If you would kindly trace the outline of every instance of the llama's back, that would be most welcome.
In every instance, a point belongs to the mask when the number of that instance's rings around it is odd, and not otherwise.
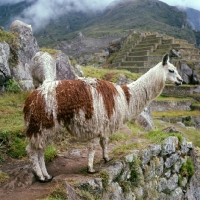
[[[24,108],[24,117],[26,129],[26,136],[31,139],[32,137],[36,138],[48,133],[48,136],[55,134],[56,126],[61,125],[66,126],[70,133],[74,136],[81,138],[93,138],[97,136],[104,136],[105,134],[109,134],[117,130],[123,123],[126,117],[128,110],[128,87],[124,86],[123,87],[117,86],[107,81],[103,81],[94,79],[84,79],[82,80],[67,80],[50,82],[43,85],[39,88],[31,93],[26,100]]]

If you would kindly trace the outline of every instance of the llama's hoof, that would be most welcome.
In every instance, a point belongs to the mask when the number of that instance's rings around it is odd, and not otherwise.
[[[51,182],[53,178],[53,176],[49,177],[51,178],[46,178],[43,180],[39,179],[36,175],[36,180],[41,183],[44,183]]]
[[[113,160],[113,158],[108,159],[110,158],[103,158],[105,163],[107,163]]]
[[[96,170],[89,171],[87,168],[87,173],[90,174],[94,174],[100,172]]]

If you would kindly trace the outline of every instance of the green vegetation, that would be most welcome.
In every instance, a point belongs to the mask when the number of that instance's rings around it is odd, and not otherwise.
[[[58,50],[54,49],[46,48],[40,48],[40,51],[49,53],[49,54],[55,58],[56,58]]]
[[[20,158],[24,156],[25,154],[25,149],[24,147],[26,146],[25,137],[23,131],[24,127],[23,120],[23,113],[22,115],[23,106],[25,99],[28,93],[26,92],[21,92],[15,93],[7,92],[0,96],[0,150],[5,153],[7,153],[11,156],[16,158]]]
[[[137,186],[139,183],[141,178],[140,174],[138,170],[140,165],[140,162],[136,156],[134,156],[133,162],[130,163],[130,168],[131,172],[130,177],[131,186]]]
[[[52,160],[53,160],[53,157],[54,159],[57,155],[57,151],[54,146],[51,145],[49,146],[45,149],[45,161],[48,162]]]
[[[148,139],[149,142],[158,144],[162,142],[165,139],[170,136],[174,136],[178,137],[180,144],[183,140],[183,137],[181,133],[165,133],[161,130],[157,129],[158,130],[153,130],[144,135],[145,138]]]
[[[188,158],[186,162],[181,166],[180,171],[181,176],[184,176],[182,177],[186,176],[190,178],[190,176],[191,178],[193,174],[194,176],[195,169],[194,171],[194,166],[190,158]]]
[[[5,89],[7,92],[11,92],[15,93],[20,92],[20,87],[18,83],[13,79],[9,79],[5,84]]]
[[[103,188],[107,191],[109,183],[109,174],[106,170],[102,170],[101,172],[100,170],[100,177],[102,180]]]
[[[5,42],[9,44],[12,44],[17,42],[18,35],[17,34],[17,33],[8,32],[3,30],[0,30],[0,42]]]
[[[16,52],[18,48],[18,34],[16,33],[9,32],[2,30],[0,30],[0,42],[5,42],[9,44],[10,49],[9,62],[9,66],[11,67],[15,66],[18,62],[18,58],[16,54]]]
[[[112,152],[114,155],[118,155],[122,156],[128,153],[134,149],[142,148],[142,143],[136,142],[132,143],[130,143],[117,146]]]
[[[111,142],[123,140],[129,140],[130,138],[130,136],[126,134],[119,132],[120,133],[112,134],[111,134],[109,138]]]
[[[0,185],[6,182],[9,178],[8,174],[4,173],[5,172],[0,172]]]
[[[116,82],[119,75],[122,74],[126,76],[127,77],[132,80],[136,80],[141,75],[137,73],[132,73],[126,70],[114,70],[99,68],[95,68],[91,66],[86,66],[88,67],[82,67],[83,72],[85,77],[92,77],[94,78],[107,80],[115,83]]]
[[[66,200],[68,199],[66,191],[65,184],[61,183],[57,183],[51,190],[50,194],[45,198],[39,200]]]
[[[156,111],[152,112],[153,117],[176,117],[191,116],[199,116],[200,112],[197,110],[193,111],[171,111],[155,112]]]

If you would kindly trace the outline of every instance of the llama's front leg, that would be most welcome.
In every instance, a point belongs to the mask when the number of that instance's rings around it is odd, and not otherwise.
[[[98,138],[94,138],[89,141],[88,146],[88,173],[94,173],[96,172],[93,167],[94,158],[95,152],[95,148],[96,146],[99,142],[99,136]]]
[[[110,161],[109,157],[108,156],[108,148],[107,147],[109,139],[108,137],[101,137],[100,140],[100,144],[102,148],[103,154],[103,158],[105,162],[105,163]]]
[[[47,171],[45,164],[44,157],[44,150],[40,150],[38,153],[39,164],[44,177],[45,177],[45,181],[43,182],[48,182],[52,180],[53,178],[53,176],[50,176]]]
[[[39,164],[38,153],[39,150],[32,148],[30,144],[26,147],[27,154],[28,154],[31,165],[32,168],[34,172],[37,177],[38,180],[39,178],[39,181],[43,182],[45,181],[45,177],[44,177],[41,169]]]

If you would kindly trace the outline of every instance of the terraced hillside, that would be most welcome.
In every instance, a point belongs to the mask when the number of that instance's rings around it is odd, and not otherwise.
[[[162,60],[163,55],[166,53],[170,53],[172,57],[171,58],[172,63],[179,68],[180,63],[185,63],[200,74],[199,68],[200,58],[200,51],[193,44],[189,44],[187,40],[178,39],[168,36],[149,32],[143,33],[133,33],[127,36],[121,49],[113,60],[110,66],[112,68],[122,69],[126,69],[132,72],[142,74],[148,71],[152,67]],[[152,107],[153,113],[155,117],[162,118],[172,119],[176,121],[182,121],[189,116],[191,121],[198,121],[200,117],[200,92],[199,85],[189,85],[185,84],[179,87],[169,84],[167,84],[162,94],[163,98],[159,98],[153,102]],[[200,122],[195,123],[200,125]]]

